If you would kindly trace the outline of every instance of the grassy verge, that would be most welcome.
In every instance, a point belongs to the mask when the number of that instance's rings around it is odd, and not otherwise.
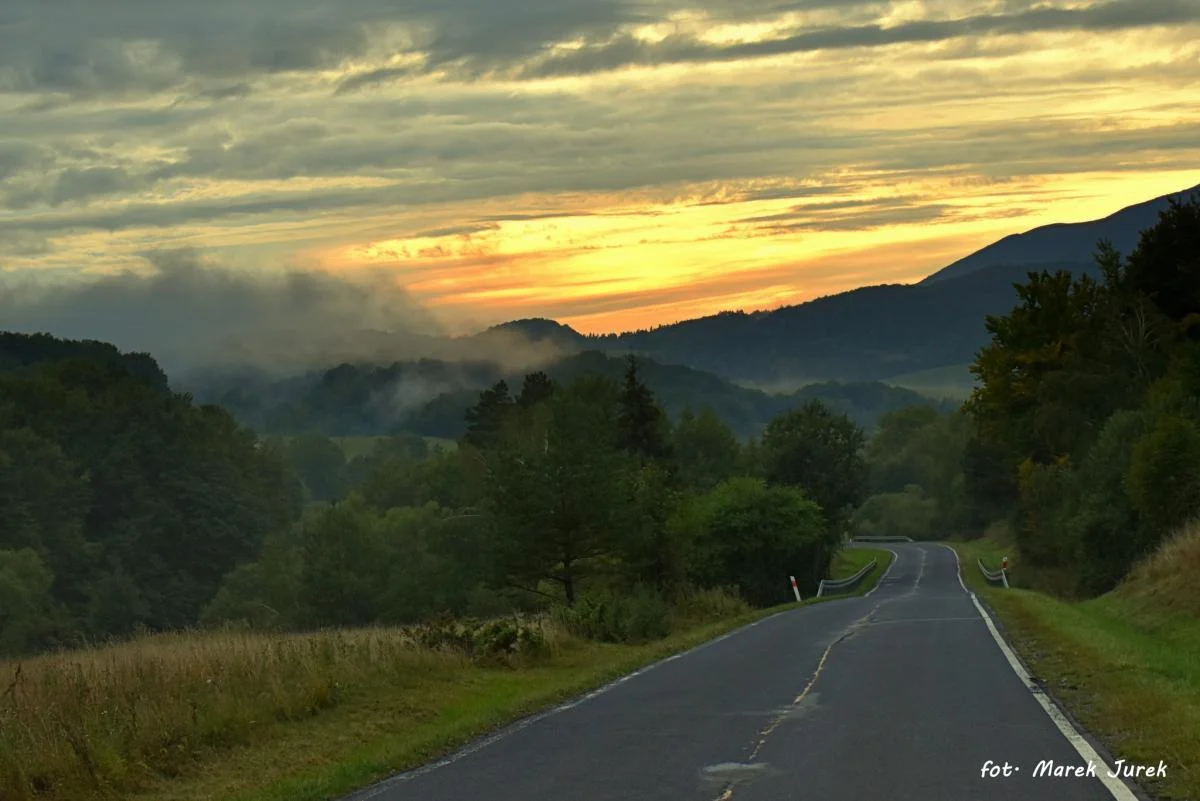
[[[1162,606],[1137,602],[1122,591],[1075,604],[1029,590],[989,588],[974,563],[981,556],[990,569],[996,566],[1005,546],[982,540],[952,544],[960,554],[965,581],[995,612],[1005,629],[1005,634],[1033,673],[1085,728],[1101,740],[1115,756],[1136,764],[1156,764],[1162,759],[1168,766],[1166,778],[1144,781],[1146,788],[1162,799],[1200,799],[1200,621],[1195,616],[1165,613]]]
[[[973,591],[978,592],[989,587],[978,566],[977,560],[981,560],[987,569],[994,571],[999,569],[1004,557],[1008,555],[1010,566],[1009,573],[1010,583],[1016,584],[1020,573],[1019,563],[1011,546],[1000,543],[988,538],[982,538],[972,541],[950,543],[958,553],[965,582]]]
[[[124,644],[0,664],[0,798],[10,801],[119,798],[162,799],[325,799],[345,793],[399,770],[418,765],[495,727],[595,687],[656,660],[778,611],[773,609],[738,614],[716,622],[681,624],[677,634],[645,646],[586,643],[547,626],[545,645],[536,655],[496,665],[475,663],[461,651],[425,648],[408,629],[336,631],[304,635],[235,633],[185,633],[141,638]]]
[[[496,664],[473,662],[464,652],[426,648],[413,629],[375,629],[288,635],[235,632],[157,635],[118,645],[0,664],[0,797],[8,801],[46,801],[124,798],[144,801],[230,799],[237,801],[312,800],[338,797],[398,771],[418,766],[491,730],[599,686],[646,665],[783,610],[834,600],[828,598],[723,616],[719,621],[676,620],[676,632],[662,640],[637,646],[583,642],[546,622],[544,646],[527,656]],[[880,550],[881,565],[854,594],[866,593],[876,584],[892,555]],[[850,569],[867,551],[856,551],[842,569]],[[707,615],[723,609],[710,598]],[[691,609],[703,609],[703,601],[693,599]]]
[[[848,578],[854,575],[874,559],[878,561],[878,567],[864,581],[865,588],[860,586],[859,592],[865,592],[874,587],[880,577],[888,568],[893,558],[892,552],[886,550],[871,548],[843,548],[835,558],[830,568],[829,578],[833,580],[840,580]]]

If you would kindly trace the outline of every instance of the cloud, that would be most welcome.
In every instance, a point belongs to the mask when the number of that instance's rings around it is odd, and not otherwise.
[[[393,281],[381,276],[350,279],[322,273],[296,270],[270,274],[250,274],[225,267],[190,250],[144,253],[146,270],[103,276],[90,281],[64,284],[27,283],[0,295],[0,316],[9,330],[46,331],[63,337],[102,339],[128,349],[151,352],[172,368],[230,359],[224,349],[240,346],[266,364],[284,352],[294,361],[305,362],[308,351],[320,348],[328,333],[375,330],[399,337],[439,336],[442,332],[440,322]],[[280,354],[262,344],[278,340]]]
[[[125,350],[151,352],[171,375],[187,377],[230,367],[254,366],[269,373],[284,375],[345,362],[387,363],[428,358],[492,363],[507,371],[540,366],[561,355],[559,346],[546,342],[533,343],[509,329],[471,337],[454,337],[445,320],[421,304],[388,272],[342,276],[304,269],[279,270],[267,273],[237,270],[193,250],[162,250],[143,254],[146,269],[102,276],[86,282],[11,282],[10,291],[0,295],[0,314],[5,330],[51,333],[59,337],[108,341]],[[415,388],[409,387],[388,403],[413,402]]]
[[[353,75],[338,82],[334,95],[342,95],[367,87],[385,83],[404,77],[412,76],[419,71],[414,65],[399,67],[381,67]]]
[[[413,238],[437,238],[455,236],[467,236],[477,233],[499,230],[499,225],[494,222],[480,222],[419,231],[413,234]]]
[[[140,183],[136,178],[121,168],[107,167],[89,167],[87,168],[67,168],[58,175],[48,200],[51,206],[57,206],[67,202],[83,200],[93,196],[111,194],[132,189]]]
[[[966,238],[969,222],[983,243],[1015,209],[1027,212],[1012,229],[1044,222],[1059,198],[1069,213],[1107,192],[1105,214],[1200,164],[1200,100],[1193,78],[1200,66],[1200,2],[1180,0],[479,0],[215,0],[201,3],[143,0],[4,0],[0,10],[0,294],[17,275],[49,274],[94,283],[94,272],[139,262],[139,253],[194,247],[238,264],[316,263],[329,272],[372,266],[397,271],[423,299],[492,320],[496,314],[602,312],[719,291],[727,299],[733,288],[704,282],[706,271],[801,287],[803,265],[861,233],[907,264],[913,231]],[[602,276],[645,263],[644,274],[606,283]],[[656,284],[659,273],[678,277],[678,288]]]
[[[521,69],[518,74],[529,78],[585,74],[631,66],[658,65],[694,61],[727,61],[830,50],[946,41],[966,37],[999,36],[1068,31],[1101,32],[1155,26],[1190,24],[1200,20],[1200,7],[1192,0],[1115,0],[1103,4],[1072,8],[1039,7],[1006,14],[982,14],[953,19],[928,19],[889,25],[834,26],[813,30],[802,29],[788,36],[721,46],[706,44],[688,36],[669,36],[653,44],[626,34],[560,55],[550,55]]]

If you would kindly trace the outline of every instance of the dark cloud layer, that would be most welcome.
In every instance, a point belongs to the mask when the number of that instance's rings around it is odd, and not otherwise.
[[[544,77],[583,74],[626,67],[702,61],[725,61],[827,50],[904,44],[941,42],[963,37],[996,36],[1067,31],[1103,31],[1191,23],[1200,20],[1200,4],[1192,0],[1116,0],[1103,4],[1078,8],[1039,7],[1008,14],[977,15],[956,19],[915,21],[892,26],[866,25],[803,30],[781,38],[722,46],[708,45],[686,36],[672,36],[653,44],[626,35],[562,55],[551,56],[524,68],[520,73],[523,77]]]
[[[372,243],[449,238],[415,247],[410,273],[464,270],[430,296],[455,302],[467,270],[510,282],[503,297],[515,297],[583,249],[689,240],[652,215],[670,205],[763,204],[753,211],[689,210],[675,218],[701,241],[736,223],[738,236],[862,230],[891,224],[962,222],[971,214],[934,195],[958,180],[1020,180],[1024,192],[1052,174],[1187,170],[1200,152],[1200,98],[1186,93],[1200,67],[1199,0],[429,0],[0,0],[0,270],[77,272],[145,265],[136,252],[168,243],[221,249],[241,264],[254,259],[240,252],[299,253],[305,263],[358,266]],[[211,334],[287,344],[297,331],[366,325],[406,332],[429,316],[398,289],[311,273],[254,280],[179,251],[155,251],[152,272],[105,277],[39,295],[31,289],[7,291],[17,271],[0,274],[0,324],[55,325],[64,331],[192,354]],[[594,299],[576,287],[558,308],[606,310],[638,302],[637,292]],[[698,291],[734,292],[736,285],[719,283],[655,290],[664,304]],[[504,253],[462,256],[461,238],[481,233]],[[617,233],[604,214],[644,214],[645,230]],[[800,70],[764,57],[813,52]],[[587,223],[510,225],[517,222],[589,215]],[[581,285],[609,293],[601,277],[581,267]],[[365,314],[360,305],[383,299],[394,305]],[[1080,37],[1029,35],[1083,31]]]
[[[51,332],[63,337],[104,339],[126,349],[150,350],[172,368],[228,358],[223,349],[237,343],[243,348],[275,338],[288,341],[292,359],[302,359],[332,332],[375,330],[410,335],[437,335],[442,329],[433,315],[414,301],[404,289],[383,277],[346,279],[322,273],[298,271],[269,275],[240,273],[188,251],[161,251],[144,254],[149,271],[122,273],[70,284],[29,284],[0,294],[0,317],[6,330]],[[275,355],[261,354],[268,366]]]
[[[108,341],[125,350],[151,352],[173,377],[226,366],[252,366],[281,375],[360,359],[380,363],[426,358],[488,360],[511,370],[539,366],[558,355],[557,345],[531,342],[511,330],[474,338],[453,337],[436,315],[420,303],[388,273],[347,276],[295,269],[271,273],[238,271],[192,250],[162,250],[143,254],[146,271],[112,274],[88,281],[12,284],[0,297],[0,329],[30,333],[46,331],[62,337]]]
[[[331,69],[368,55],[405,54],[419,56],[419,64],[369,66],[343,79],[335,88],[341,94],[414,74],[450,69],[456,75],[484,75],[495,71],[526,77],[580,74],[628,66],[693,61],[722,61],[817,50],[942,41],[956,38],[1074,30],[1097,32],[1196,22],[1200,12],[1195,0],[1116,0],[1084,7],[1067,8],[1012,2],[1008,13],[923,20],[888,27],[872,24],[803,29],[775,39],[716,46],[679,34],[653,44],[632,37],[630,27],[664,21],[672,11],[704,11],[714,20],[734,22],[767,19],[787,12],[872,7],[866,0],[811,0],[807,2],[769,2],[614,0],[365,0],[280,0],[184,2],[177,0],[111,0],[102,4],[78,0],[7,0],[0,12],[0,92],[61,93],[75,97],[188,90],[191,96],[217,100],[245,96],[256,77]],[[550,51],[554,44],[583,40],[585,47],[565,54]],[[403,33],[396,42],[384,37],[388,31]]]

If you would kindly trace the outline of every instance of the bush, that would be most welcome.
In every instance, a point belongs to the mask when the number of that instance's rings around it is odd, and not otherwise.
[[[664,638],[671,632],[671,609],[660,594],[644,587],[640,587],[628,595],[609,594],[586,596],[569,607],[560,607],[555,610],[556,619],[573,635],[585,639],[604,642],[622,643],[643,642]]]
[[[455,650],[464,653],[475,663],[512,665],[516,660],[536,658],[546,653],[546,638],[539,621],[515,617],[481,621],[469,619],[457,620],[450,616],[444,615],[411,628],[412,636],[418,644],[431,650]]]
[[[892,492],[873,495],[855,510],[851,519],[851,526],[856,536],[907,536],[914,540],[932,539],[934,532],[934,522],[939,513],[937,502],[933,499],[924,497],[921,487],[914,485],[907,485],[902,492]]]
[[[702,495],[691,498],[676,510],[670,526],[681,531],[693,545],[689,557],[689,579],[694,585],[706,587],[737,585],[743,597],[756,606],[766,607],[786,601],[791,595],[787,580],[788,575],[796,575],[802,593],[813,594],[840,540],[840,530],[829,528],[820,508],[800,488],[769,485],[755,478],[735,478]]]
[[[739,593],[736,587],[725,588],[688,589],[681,593],[675,603],[676,618],[689,623],[705,623],[728,619],[748,613],[753,609]]]

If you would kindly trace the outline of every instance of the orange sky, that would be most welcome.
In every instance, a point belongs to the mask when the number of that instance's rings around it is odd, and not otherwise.
[[[123,272],[146,273],[162,254],[189,252],[245,276],[316,270],[346,281],[385,276],[456,332],[519,317],[549,316],[591,333],[646,327],[730,309],[772,308],[871,283],[914,281],[1005,235],[1053,222],[1083,221],[1200,182],[1200,12],[1155,0],[1050,2],[1063,13],[1051,16],[1020,0],[802,3],[782,14],[769,2],[555,2],[544,0],[450,0],[407,15],[382,0],[357,0],[341,6],[320,0],[230,0],[151,11],[131,0],[114,0],[103,14],[81,4],[75,18],[55,17],[34,0],[14,0],[14,22],[0,41],[0,280],[65,284]],[[57,47],[82,54],[69,68],[50,60]],[[196,49],[208,30],[233,32]],[[284,7],[306,22],[279,23]]]

